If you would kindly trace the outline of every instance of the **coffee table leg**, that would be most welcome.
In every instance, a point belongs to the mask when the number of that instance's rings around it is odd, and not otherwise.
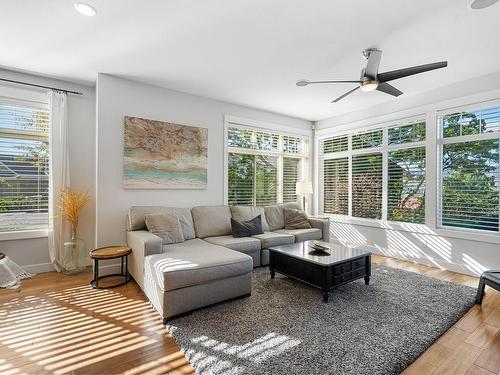
[[[274,279],[275,277],[275,271],[274,270],[270,268],[270,271],[271,279]]]
[[[365,283],[365,285],[369,285],[370,281],[370,276],[366,276],[364,277]]]
[[[329,293],[328,291],[324,291],[323,289],[322,294],[323,298],[323,302],[327,303],[329,298]]]

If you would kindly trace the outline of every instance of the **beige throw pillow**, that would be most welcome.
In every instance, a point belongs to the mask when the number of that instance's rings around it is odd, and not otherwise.
[[[184,238],[180,222],[178,217],[174,215],[153,214],[149,214],[145,216],[145,221],[148,231],[162,238],[164,244],[170,244],[182,242],[184,241]]]
[[[285,223],[285,229],[308,229],[312,228],[308,220],[307,214],[300,210],[295,209],[283,208],[284,217]]]

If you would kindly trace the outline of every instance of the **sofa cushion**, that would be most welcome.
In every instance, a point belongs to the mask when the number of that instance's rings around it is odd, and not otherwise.
[[[252,258],[245,254],[220,246],[212,244],[200,239],[193,239],[178,244],[164,245],[165,253],[147,256],[145,260],[144,270],[163,291],[168,291],[203,284],[222,279],[246,274],[252,271],[253,265]]]
[[[289,234],[273,232],[266,232],[262,234],[251,236],[260,240],[262,249],[268,249],[269,247],[290,244],[294,243],[295,239],[293,235]]]
[[[263,234],[264,232],[262,228],[262,219],[260,214],[254,218],[250,220],[246,221],[239,221],[232,218],[231,219],[232,235],[236,238],[245,237],[249,237],[253,235],[259,234]]]
[[[307,214],[303,211],[295,209],[283,208],[284,217],[285,221],[285,229],[310,229],[311,226],[308,220]]]
[[[190,208],[182,208],[158,206],[132,206],[129,211],[127,221],[127,231],[146,230],[147,228],[145,221],[145,216],[148,214],[155,214],[174,215],[178,217],[183,233],[184,239],[187,240],[195,238],[195,232]]]
[[[264,208],[255,206],[230,206],[231,214],[233,219],[241,222],[244,221],[248,221],[254,218],[261,214],[262,226],[263,231],[269,231],[268,223],[267,222]]]
[[[275,232],[294,235],[295,237],[295,242],[300,242],[308,240],[318,240],[322,239],[322,232],[320,229],[316,228],[312,228],[308,229],[284,229],[278,230]]]
[[[195,229],[196,237],[201,238],[227,235],[231,234],[231,212],[229,206],[198,206],[191,209]]]
[[[286,203],[284,204],[275,205],[269,206],[265,206],[264,209],[265,214],[267,223],[270,231],[274,231],[278,229],[283,229],[285,226],[285,220],[283,210],[283,208],[296,209],[300,209],[300,206],[296,203]]]
[[[204,239],[206,241],[212,244],[223,246],[228,248],[248,254],[256,251],[260,251],[261,247],[261,242],[259,239],[248,237],[244,237],[236,238],[231,235],[226,236],[208,237]]]
[[[163,239],[163,244],[169,244],[183,242],[184,238],[180,222],[177,216],[173,215],[155,214],[148,214],[145,216],[145,220],[148,231],[158,236]]]

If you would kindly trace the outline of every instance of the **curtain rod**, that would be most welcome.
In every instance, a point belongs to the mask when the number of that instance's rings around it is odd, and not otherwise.
[[[41,85],[34,84],[20,81],[13,80],[2,78],[0,78],[0,81],[2,81],[17,84],[29,86],[41,88],[53,90],[65,92],[65,93],[70,94],[81,96],[85,95],[82,92],[74,91],[63,89],[52,87]]]

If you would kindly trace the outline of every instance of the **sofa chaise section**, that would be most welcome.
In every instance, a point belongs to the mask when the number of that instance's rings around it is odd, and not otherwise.
[[[253,266],[252,258],[245,254],[220,246],[211,244],[200,239],[192,239],[181,243],[164,246],[164,253],[145,256],[144,265],[144,292],[165,320],[199,308],[230,299],[251,294],[251,273]]]

